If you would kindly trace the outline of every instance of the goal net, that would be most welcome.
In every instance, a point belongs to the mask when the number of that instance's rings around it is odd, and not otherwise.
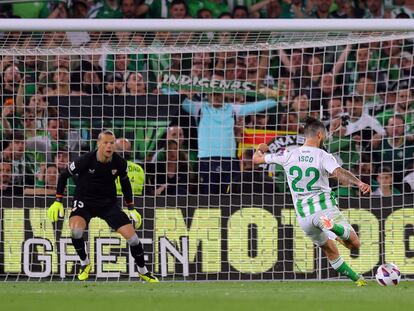
[[[252,162],[253,149],[260,143],[267,143],[273,153],[300,146],[304,142],[303,125],[307,115],[322,119],[330,134],[324,146],[342,166],[373,187],[372,197],[363,197],[357,189],[331,179],[331,204],[337,203],[360,237],[361,249],[349,251],[339,244],[341,255],[357,271],[371,279],[379,265],[385,262],[396,263],[406,280],[414,276],[414,213],[412,192],[414,188],[413,73],[414,32],[339,29],[333,20],[330,28],[339,31],[322,31],[309,21],[307,31],[279,27],[260,29],[252,20],[251,31],[220,28],[212,22],[205,30],[192,29],[190,20],[186,29],[158,28],[141,30],[139,21],[122,29],[115,23],[111,29],[65,28],[64,21],[61,27],[47,29],[34,23],[36,32],[16,29],[0,33],[1,103],[1,157],[0,278],[5,280],[74,279],[80,263],[71,242],[68,223],[76,179],[68,182],[65,217],[52,225],[47,219],[46,210],[54,200],[58,174],[80,155],[95,149],[97,135],[104,129],[113,130],[117,138],[116,150],[129,160],[129,174],[137,207],[144,217],[143,225],[137,232],[144,246],[148,265],[162,280],[252,280],[335,279],[339,277],[321,253],[299,227],[283,169],[276,165],[255,166]],[[137,272],[125,241],[102,220],[93,218],[85,235],[89,255],[93,264],[92,275],[97,280],[137,279]],[[312,176],[301,171],[290,173],[316,183]],[[4,20],[1,29],[8,29]]]

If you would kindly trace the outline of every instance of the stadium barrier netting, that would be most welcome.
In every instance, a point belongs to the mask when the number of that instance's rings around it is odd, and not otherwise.
[[[46,209],[53,202],[58,173],[80,155],[95,148],[97,136],[102,129],[112,129],[117,137],[116,150],[129,160],[129,175],[138,207],[145,221],[137,233],[143,242],[148,264],[162,280],[253,280],[330,279],[339,277],[298,226],[283,170],[276,165],[255,166],[252,162],[253,149],[260,143],[268,143],[272,152],[299,147],[304,141],[302,124],[308,115],[321,118],[330,134],[325,146],[342,166],[373,186],[372,197],[362,197],[357,190],[332,180],[333,196],[361,238],[361,249],[353,252],[339,246],[344,258],[357,271],[370,278],[382,262],[395,262],[406,279],[414,277],[414,213],[413,200],[414,178],[413,33],[408,31],[273,31],[189,31],[176,30],[152,31],[40,31],[36,32],[14,31],[1,33],[1,171],[0,277],[5,280],[74,280],[79,263],[71,245],[68,218],[76,179],[68,183],[65,217],[53,225],[46,219]],[[90,222],[86,238],[96,280],[137,279],[137,274],[126,243],[101,220],[95,219]]]

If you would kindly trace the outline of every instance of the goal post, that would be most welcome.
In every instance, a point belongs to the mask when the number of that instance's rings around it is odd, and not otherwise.
[[[363,197],[352,187],[333,181],[331,202],[336,202],[361,238],[361,249],[351,251],[339,246],[344,258],[357,271],[371,279],[381,263],[394,262],[407,280],[414,277],[413,243],[414,137],[414,24],[409,20],[108,20],[50,20],[2,19],[0,23],[1,115],[0,280],[74,280],[79,264],[70,240],[68,223],[76,179],[68,182],[65,217],[53,225],[46,219],[46,210],[53,201],[58,173],[80,155],[95,149],[97,135],[104,129],[111,129],[119,139],[117,148],[130,162],[130,176],[137,206],[143,216],[143,226],[138,230],[150,269],[163,280],[325,280],[339,277],[299,227],[284,173],[276,164],[257,167],[252,164],[252,151],[260,143],[268,143],[271,153],[298,147],[304,142],[303,125],[307,115],[322,119],[329,133],[325,146],[338,162],[374,188],[373,197]],[[92,274],[97,281],[137,279],[137,272],[125,241],[101,220],[93,219],[88,227],[87,248],[93,265]]]

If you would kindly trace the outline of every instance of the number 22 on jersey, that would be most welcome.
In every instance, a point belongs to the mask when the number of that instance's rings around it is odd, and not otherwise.
[[[308,191],[312,191],[319,190],[316,188],[312,188],[312,187],[319,179],[320,175],[319,170],[315,167],[309,167],[306,169],[304,174],[303,173],[303,169],[298,166],[292,166],[289,170],[289,174],[294,178],[292,182],[292,190],[296,192],[304,192],[304,188],[298,187],[298,183],[302,180],[304,176],[308,178],[311,178],[306,185],[306,190]]]

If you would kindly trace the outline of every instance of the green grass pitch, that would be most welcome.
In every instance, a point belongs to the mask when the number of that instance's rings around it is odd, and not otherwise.
[[[169,282],[154,284],[146,284],[138,282],[23,282],[10,282],[0,283],[0,310],[10,311],[15,310],[33,311],[40,310],[72,311],[137,310],[199,311],[244,310],[254,311],[259,310],[306,310],[335,311],[350,310],[354,311],[381,310],[394,311],[414,310],[414,282],[403,281],[396,287],[380,287],[374,282],[369,282],[369,286],[364,288],[358,288],[351,282],[276,282]]]

